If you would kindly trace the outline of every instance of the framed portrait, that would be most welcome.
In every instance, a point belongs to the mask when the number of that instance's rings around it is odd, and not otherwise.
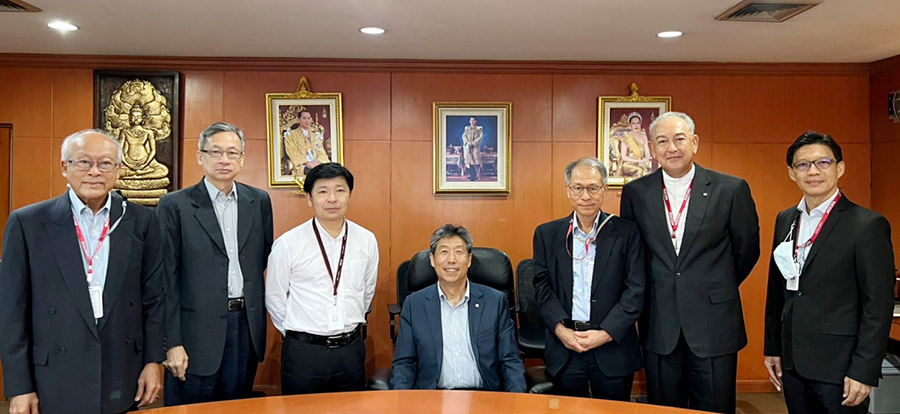
[[[489,193],[510,194],[511,128],[511,102],[433,102],[434,125],[434,193]]]
[[[180,73],[176,71],[130,71],[94,70],[94,128],[107,131],[118,141],[123,151],[123,158],[115,188],[128,200],[145,206],[157,206],[160,197],[180,188],[179,156],[181,139],[180,122]]]
[[[268,155],[269,187],[299,187],[301,192],[306,175],[310,170],[321,163],[332,162],[343,163],[341,93],[315,93],[310,91],[308,79],[304,75],[299,82],[297,91],[293,93],[266,93],[267,117]]]
[[[598,104],[598,157],[607,167],[609,175],[608,183],[611,188],[618,188],[633,180],[654,172],[659,166],[650,149],[649,125],[659,115],[671,110],[671,96],[639,96],[637,84],[631,83],[631,96],[600,96]]]

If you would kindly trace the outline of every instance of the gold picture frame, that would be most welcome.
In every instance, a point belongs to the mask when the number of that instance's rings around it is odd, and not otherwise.
[[[433,143],[434,159],[433,168],[434,182],[433,193],[453,193],[457,194],[478,193],[509,194],[511,189],[510,181],[511,145],[511,102],[433,102],[434,139]]]
[[[315,93],[310,91],[308,79],[303,75],[298,83],[298,91],[291,93],[266,93],[269,185],[273,188],[280,187],[299,187],[302,194],[305,177],[310,167],[323,162],[335,162],[343,164],[343,137],[341,93]],[[307,129],[302,128],[301,113],[310,112],[311,122]]]
[[[598,139],[597,156],[607,168],[609,173],[608,184],[611,188],[619,188],[631,181],[653,172],[659,167],[650,148],[649,125],[659,115],[671,110],[671,96],[642,96],[638,94],[639,89],[636,83],[632,83],[630,86],[631,96],[599,96],[598,101]]]

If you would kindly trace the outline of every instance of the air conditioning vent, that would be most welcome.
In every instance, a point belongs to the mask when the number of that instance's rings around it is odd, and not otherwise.
[[[795,2],[789,3],[773,1],[757,0],[744,0],[729,9],[715,18],[716,20],[725,21],[764,22],[772,22],[776,23],[783,22],[819,4],[814,2]]]
[[[20,0],[0,0],[0,12],[41,12],[42,10],[24,1]]]

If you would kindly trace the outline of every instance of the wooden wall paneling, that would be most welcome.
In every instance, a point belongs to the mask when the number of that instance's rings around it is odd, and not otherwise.
[[[0,124],[0,229],[5,229],[5,225],[10,211],[10,202],[12,186],[11,176],[10,178],[11,166],[12,140],[12,127],[8,124]],[[0,391],[2,391],[2,375],[0,375]],[[0,237],[0,251],[2,251],[2,237]]]
[[[12,210],[50,198],[52,194],[51,163],[53,159],[51,147],[51,138],[19,138],[17,134],[13,139],[12,175],[13,184],[11,196]],[[57,163],[59,158],[55,158]]]
[[[53,71],[49,69],[31,68],[0,68],[0,122],[13,124],[15,128],[15,138],[38,137],[48,138],[52,136],[52,125]]]
[[[224,101],[224,71],[190,71],[182,73],[182,81],[184,86],[183,103],[183,118],[184,127],[182,131],[184,139],[198,139],[200,132],[214,122],[225,120],[223,107]],[[192,185],[188,182],[182,182],[182,187]],[[193,154],[196,147],[186,150]],[[264,101],[257,104],[262,107],[266,106]],[[184,166],[183,161],[180,165]]]
[[[900,180],[896,179],[895,167],[897,157],[900,153],[900,140],[889,142],[879,142],[872,145],[871,163],[872,167],[872,209],[884,215],[890,221],[892,233],[892,242],[894,250],[895,267],[900,268],[900,207]]]
[[[64,138],[73,133],[84,129],[93,128],[93,71],[89,69],[54,69],[52,75],[53,86],[52,93],[52,116],[51,121],[54,138]]]

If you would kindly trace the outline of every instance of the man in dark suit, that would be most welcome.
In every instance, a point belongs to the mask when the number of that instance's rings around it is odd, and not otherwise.
[[[692,119],[684,113],[668,112],[657,117],[650,126],[650,141],[661,169],[628,184],[623,188],[620,211],[623,218],[634,220],[640,228],[648,259],[649,295],[639,326],[645,353],[648,401],[655,404],[726,413],[735,413],[736,394],[737,352],[747,344],[739,288],[756,263],[760,254],[758,218],[748,184],[742,179],[703,168],[692,161],[699,144]]]
[[[392,389],[481,389],[491,391],[525,392],[526,388],[523,363],[519,356],[515,335],[515,329],[504,294],[490,287],[468,282],[467,271],[471,265],[473,240],[470,234],[464,227],[446,224],[432,234],[430,246],[430,259],[439,279],[435,285],[409,295],[404,302],[401,314],[399,335],[397,339],[390,384]]]
[[[168,360],[164,363],[170,374],[166,376],[165,405],[176,405],[247,397],[251,392],[258,364],[264,357],[266,338],[266,319],[263,275],[273,240],[272,202],[266,192],[234,181],[244,163],[244,138],[241,130],[226,122],[215,122],[200,133],[197,161],[206,174],[199,184],[163,196],[158,207],[167,283]]]
[[[62,145],[61,170],[70,188],[62,196],[19,209],[10,215],[5,232],[0,270],[0,352],[3,364],[4,391],[9,400],[10,413],[122,413],[150,403],[156,399],[161,386],[158,363],[164,359],[164,300],[158,225],[152,210],[124,201],[120,195],[112,192],[122,158],[122,151],[115,139],[98,130],[84,130],[66,137]]]
[[[574,208],[572,215],[540,225],[535,231],[533,248],[535,272],[534,281],[539,312],[546,328],[545,362],[559,394],[627,401],[630,397],[634,374],[641,368],[641,355],[635,324],[643,306],[646,275],[640,235],[636,224],[600,211],[607,187],[607,170],[597,158],[583,158],[569,164],[565,170],[567,194]]]
[[[864,403],[873,387],[877,386],[890,330],[893,305],[894,263],[889,223],[882,215],[853,203],[838,190],[838,181],[845,171],[841,148],[830,135],[808,132],[801,135],[788,149],[786,159],[790,178],[795,181],[804,195],[799,204],[780,212],[776,220],[772,258],[770,262],[765,320],[765,364],[771,380],[779,390],[784,389],[785,402],[790,413],[866,413],[868,404]]]

